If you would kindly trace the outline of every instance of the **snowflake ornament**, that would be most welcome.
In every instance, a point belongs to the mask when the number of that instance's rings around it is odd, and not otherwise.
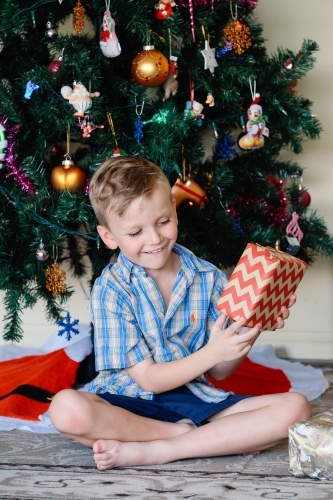
[[[241,23],[238,19],[234,19],[232,23],[225,27],[223,31],[226,42],[231,42],[234,52],[240,55],[247,49],[252,45],[250,34],[250,28],[247,26]]]
[[[136,120],[134,123],[134,138],[137,140],[138,144],[143,137],[143,123],[141,120],[141,119],[140,115],[138,115]]]
[[[236,143],[236,141],[231,139],[226,135],[225,135],[222,140],[217,141],[216,146],[216,153],[218,157],[224,158],[225,161],[229,161],[236,155],[236,151],[234,147],[233,147]]]
[[[205,49],[201,51],[202,54],[204,58],[204,69],[209,69],[212,74],[214,74],[214,68],[218,66],[218,64],[215,58],[215,48],[211,48],[207,40],[205,40]]]
[[[78,324],[80,320],[76,319],[72,321],[71,322],[71,317],[69,313],[67,313],[65,320],[58,320],[57,323],[60,327],[64,327],[58,331],[58,336],[62,336],[65,332],[66,334],[66,339],[69,341],[72,337],[71,335],[72,331],[75,335],[79,334],[79,329],[73,327]]]
[[[242,221],[240,217],[237,217],[232,220],[232,223],[234,227],[234,232],[235,236],[237,236],[243,233],[243,228],[242,230],[241,223]]]

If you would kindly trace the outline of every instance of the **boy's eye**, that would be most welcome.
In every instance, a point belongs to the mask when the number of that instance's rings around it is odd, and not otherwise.
[[[131,233],[127,234],[131,237],[134,237],[140,234],[141,232],[141,230],[139,230],[133,233]]]
[[[170,219],[169,218],[165,220],[160,222],[161,225],[165,225],[170,222]]]

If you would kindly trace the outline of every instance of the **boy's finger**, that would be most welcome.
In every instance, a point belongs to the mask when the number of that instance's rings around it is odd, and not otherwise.
[[[223,327],[227,319],[227,317],[225,313],[221,313],[221,314],[215,322],[215,324],[218,328],[223,329]]]
[[[296,294],[293,294],[290,298],[289,305],[288,303],[288,308],[293,306],[296,302],[297,298]]]
[[[232,334],[237,333],[242,329],[242,327],[246,321],[247,320],[243,317],[242,317],[237,320],[232,322],[232,323],[230,326]]]
[[[290,313],[289,309],[288,308],[283,306],[281,309],[281,316],[283,320],[287,319],[289,317]]]
[[[244,342],[246,343],[252,340],[257,338],[260,334],[262,330],[262,325],[259,323],[252,328],[250,329],[246,332],[239,335],[239,343]]]

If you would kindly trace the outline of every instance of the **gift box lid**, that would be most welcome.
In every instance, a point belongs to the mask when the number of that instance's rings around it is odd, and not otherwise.
[[[248,243],[231,276],[216,306],[230,318],[236,320],[243,316],[247,319],[245,325],[252,327],[260,321],[264,330],[274,330],[277,326],[277,319],[281,314],[281,308],[288,305],[291,296],[295,291],[307,268],[307,264],[296,257],[270,247],[264,247],[258,244]]]

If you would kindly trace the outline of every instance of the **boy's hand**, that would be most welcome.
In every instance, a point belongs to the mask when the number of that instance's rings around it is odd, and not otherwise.
[[[213,355],[217,359],[216,364],[226,361],[236,360],[248,354],[257,338],[258,338],[261,332],[261,324],[258,324],[251,328],[246,327],[242,328],[246,320],[242,318],[234,322],[227,328],[223,329],[227,316],[222,313],[213,325],[210,334],[210,338],[207,345],[212,349]],[[287,307],[282,307],[281,311],[281,315],[277,320],[278,325],[277,328],[280,329],[284,327],[284,323],[290,314],[289,308],[293,306],[298,298],[293,294]],[[242,330],[240,335],[238,335],[238,329]]]
[[[261,333],[261,324],[258,324],[251,328],[242,331],[241,335],[238,335],[237,331],[243,326],[246,320],[242,318],[234,322],[227,328],[223,329],[227,317],[223,312],[213,325],[211,329],[210,336],[207,346],[211,351],[212,358],[214,359],[214,364],[217,364],[228,361],[232,361],[246,356],[251,349],[255,341]]]

